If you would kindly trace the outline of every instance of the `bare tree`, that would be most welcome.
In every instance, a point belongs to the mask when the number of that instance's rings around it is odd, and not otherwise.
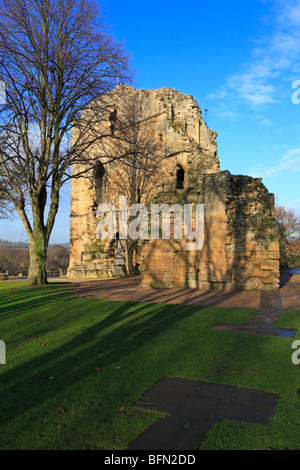
[[[3,179],[1,181],[1,169],[0,171],[0,219],[8,219],[12,220],[14,217],[14,210],[13,205],[7,195],[7,192],[3,189],[8,187]]]
[[[300,218],[293,209],[288,209],[282,205],[276,204],[275,207],[275,218],[279,224],[280,234],[281,234],[280,241],[280,256],[282,265],[287,266],[293,261],[293,256],[297,255],[297,247],[299,247],[300,237]]]
[[[114,111],[113,130],[115,137],[113,154],[116,156],[116,160],[106,167],[107,190],[105,195],[106,201],[111,202],[118,208],[118,195],[126,196],[128,205],[141,204],[148,205],[154,196],[164,189],[162,184],[168,171],[166,163],[167,150],[163,141],[163,135],[164,129],[160,129],[160,124],[153,118],[145,118],[143,96],[140,92],[129,87],[124,87],[123,92],[118,97]],[[127,240],[119,241],[119,248],[124,251],[128,274],[133,273],[133,248],[137,246],[137,241],[131,239],[128,233]]]
[[[275,205],[275,217],[277,221],[284,225],[284,229],[285,235],[289,243],[292,243],[300,240],[300,218],[295,212],[295,210],[291,209],[287,209],[286,207],[279,205]]]
[[[144,104],[142,93],[129,87],[125,87],[124,91],[119,95],[117,101],[118,107],[114,127],[114,134],[115,136],[113,153],[117,159],[113,163],[106,168],[110,191],[111,196],[120,194],[127,197],[129,206],[141,202],[144,204],[148,204],[156,193],[162,189],[162,184],[160,176],[164,175],[167,170],[165,163],[166,161],[167,150],[162,139],[164,129],[160,129],[158,123],[152,117],[146,118],[143,109]]]
[[[29,280],[31,284],[47,284],[45,265],[49,240],[59,205],[60,189],[66,180],[88,170],[95,163],[89,152],[91,147],[99,146],[98,159],[101,154],[101,143],[103,138],[113,138],[113,134],[107,126],[101,126],[106,132],[99,133],[99,123],[107,120],[109,104],[99,98],[114,88],[117,75],[123,82],[129,79],[128,59],[122,47],[105,28],[95,2],[91,0],[10,0],[0,2],[0,67],[1,77],[6,87],[6,102],[0,110],[0,190],[13,204],[24,225],[30,241],[30,257]],[[70,167],[77,168],[76,164],[85,162],[85,166],[81,166],[70,174]],[[75,123],[77,132],[70,132]],[[94,133],[89,130],[98,128]]]

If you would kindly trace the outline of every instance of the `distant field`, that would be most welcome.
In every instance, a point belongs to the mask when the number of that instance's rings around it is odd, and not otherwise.
[[[1,239],[0,240],[0,247],[17,248],[25,248],[29,249],[30,245],[29,242],[13,242]],[[58,244],[69,250],[70,248],[70,243],[68,242],[64,242],[66,243],[62,243]],[[56,244],[51,244],[50,243],[49,248],[52,246],[58,245]]]

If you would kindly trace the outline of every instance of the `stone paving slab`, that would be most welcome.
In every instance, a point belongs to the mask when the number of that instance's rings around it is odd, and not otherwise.
[[[199,381],[178,378],[174,381],[166,377],[165,377],[146,392],[141,399],[136,405],[146,408],[161,411],[172,414],[178,411],[179,409],[193,393],[203,382]]]
[[[297,331],[296,329],[280,328],[275,328],[274,325],[282,312],[282,301],[280,291],[262,291],[261,294],[260,308],[259,313],[252,318],[247,324],[234,324],[223,322],[218,323],[211,328],[213,329],[223,331],[229,331],[239,333],[253,334],[273,336],[286,337],[294,338]]]
[[[216,387],[216,383],[211,383],[203,382],[201,385],[201,395],[205,397],[214,398],[218,400],[222,400],[222,402],[227,403],[232,401],[236,394],[238,389],[238,387],[224,384],[220,384]]]
[[[190,422],[191,420],[202,423],[206,421],[218,403],[218,400],[214,398],[209,398],[201,395],[201,391],[199,390],[193,393],[189,400],[187,400],[185,404],[183,404],[181,409],[176,415],[177,418],[183,421]]]
[[[241,405],[251,406],[259,409],[272,411],[276,406],[278,399],[278,395],[274,393],[269,393],[259,390],[254,389],[240,388],[238,391],[235,399],[236,403],[243,404]]]
[[[260,323],[246,324],[242,324],[240,325],[227,323],[219,323],[211,328],[220,331],[229,331],[239,333],[260,335],[273,336],[294,338],[296,334],[297,330],[293,329],[279,328],[274,328],[267,325],[264,325]]]
[[[282,301],[280,291],[276,290],[277,291],[261,291],[261,298],[259,315],[265,316],[265,321],[271,324],[275,323],[276,320],[279,316],[282,310]]]
[[[193,450],[199,448],[207,433],[213,425],[224,419],[253,423],[268,424],[271,417],[275,412],[279,395],[254,389],[240,388],[233,386],[179,378],[165,377],[144,394],[135,405],[166,412],[172,416],[159,420],[143,432],[133,441],[129,445],[129,449],[134,450]],[[150,405],[147,405],[149,398],[157,400]]]
[[[159,420],[147,429],[130,444],[129,449],[132,450],[188,450],[193,449],[195,445],[200,445],[210,428],[209,424],[203,423],[189,423],[172,417]]]
[[[234,420],[244,422],[264,424],[267,425],[270,417],[268,412],[263,410],[259,410],[254,408],[240,405],[236,404],[224,404],[220,403],[217,407],[214,414],[214,420],[219,421],[226,419],[230,420]]]

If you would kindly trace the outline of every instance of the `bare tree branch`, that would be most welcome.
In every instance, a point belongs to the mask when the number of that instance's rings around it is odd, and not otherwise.
[[[31,245],[31,260],[29,276],[31,283],[46,283],[45,263],[48,243],[54,224],[59,205],[60,190],[64,182],[71,176],[69,170],[71,165],[86,162],[86,171],[96,163],[88,154],[92,146],[99,145],[98,159],[101,154],[101,144],[104,134],[88,131],[103,121],[103,130],[108,119],[108,102],[99,99],[114,88],[117,76],[126,82],[130,79],[129,62],[121,44],[114,40],[113,36],[104,26],[94,0],[11,0],[7,2],[0,1],[0,74],[6,86],[6,104],[0,108],[0,190],[14,205],[25,226]],[[45,221],[47,202],[51,206]],[[72,129],[76,123],[76,132]],[[113,138],[109,133],[106,137]]]

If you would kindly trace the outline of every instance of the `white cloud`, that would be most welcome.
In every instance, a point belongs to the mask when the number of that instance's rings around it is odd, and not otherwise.
[[[283,25],[281,26],[290,28],[292,26],[296,27],[300,26],[300,5],[298,0],[275,0],[274,3],[278,10],[279,14],[278,20]]]
[[[220,86],[216,91],[211,93],[206,96],[207,99],[218,100],[222,100],[228,97],[229,93],[227,88],[224,86]]]
[[[253,107],[276,102],[274,97],[275,93],[275,86],[266,82],[272,77],[272,71],[266,65],[260,64],[249,64],[244,66],[245,71],[242,73],[230,76],[227,80],[227,85],[229,89],[235,92],[240,100],[248,102]]]
[[[292,209],[294,210],[296,214],[300,216],[300,199],[296,200],[293,200],[287,203],[286,206],[288,209]]]
[[[272,126],[273,124],[269,119],[265,118],[264,118],[259,121],[261,125],[268,126]]]
[[[256,47],[252,49],[252,54],[248,61],[241,65],[240,70],[226,78],[225,85],[220,86],[216,91],[209,94],[207,98],[214,99],[220,96],[237,105],[244,103],[255,109],[278,102],[279,88],[284,85],[285,89],[290,88],[290,74],[299,71],[300,61],[300,0],[272,0],[273,11],[271,21],[273,31],[257,40]]]
[[[300,148],[296,148],[288,151],[283,155],[278,164],[270,168],[266,168],[261,165],[253,169],[249,172],[250,176],[266,178],[267,177],[276,177],[282,174],[287,173],[291,173],[300,172]]]
[[[226,107],[223,108],[221,107],[215,110],[215,114],[222,118],[228,119],[234,121],[238,120],[236,119],[241,119],[243,116],[240,114],[231,109],[229,109]]]

